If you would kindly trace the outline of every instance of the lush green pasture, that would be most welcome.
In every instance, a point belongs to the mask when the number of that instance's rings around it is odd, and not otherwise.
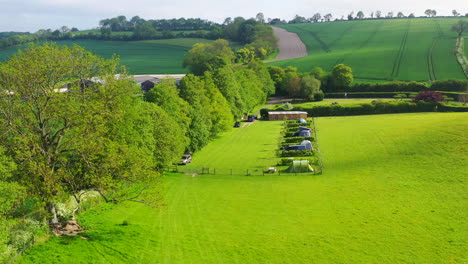
[[[432,19],[403,19],[381,20],[345,21],[322,23],[293,24],[281,26],[289,31],[297,33],[307,46],[309,56],[295,59],[273,62],[274,65],[286,66],[290,65],[298,67],[302,71],[309,71],[316,65],[328,70],[338,63],[343,63],[351,66],[357,79],[366,80],[410,80],[425,81],[439,79],[458,78],[463,80],[464,76],[454,54],[456,32],[450,32],[450,27],[460,19],[458,18],[434,18]]]
[[[253,123],[247,122],[242,122],[240,128],[234,128],[229,132],[223,133],[218,139],[211,143],[198,153],[194,154],[192,163],[186,166],[182,166],[181,169],[191,169],[195,167],[199,168],[204,167],[213,169],[216,168],[218,173],[230,174],[230,169],[233,169],[233,173],[243,174],[248,169],[261,171],[276,164],[275,152],[278,147],[278,140],[280,137],[280,132],[282,125],[281,121],[270,122],[266,121],[257,121]]]
[[[210,40],[202,39],[187,38],[185,39],[171,39],[159,40],[137,41],[107,41],[87,40],[65,41],[58,41],[58,45],[71,45],[75,43],[96,54],[106,58],[110,58],[115,54],[119,55],[121,60],[121,64],[127,66],[131,74],[161,74],[184,73],[188,71],[182,67],[182,62],[187,51],[191,48],[193,44],[201,42],[204,43],[211,42]],[[18,47],[4,50],[0,50],[0,61],[4,61],[10,56],[18,50]]]
[[[173,174],[164,176],[165,204],[156,210],[135,202],[107,206],[80,215],[80,222],[89,230],[82,235],[87,238],[52,238],[46,243],[34,247],[21,259],[20,263],[435,263],[464,263],[468,261],[468,199],[468,185],[466,177],[468,113],[425,113],[421,114],[407,114],[327,118],[317,118],[317,124],[324,165],[324,174],[316,176],[262,176],[190,175]],[[237,150],[239,156],[246,156],[241,162],[249,162],[253,151],[269,151],[268,146]],[[199,161],[206,160],[228,165],[216,159],[209,147],[194,158]],[[247,133],[242,139],[232,140],[229,147],[227,138],[221,137],[211,144],[236,149],[238,141],[249,137]],[[234,137],[248,131],[239,129],[226,136]],[[267,122],[257,122],[252,125],[267,128]],[[256,131],[251,127],[252,137],[256,137]],[[238,165],[240,159],[231,161],[233,165]],[[275,124],[271,123],[271,131],[275,130]],[[125,219],[130,225],[121,225]]]

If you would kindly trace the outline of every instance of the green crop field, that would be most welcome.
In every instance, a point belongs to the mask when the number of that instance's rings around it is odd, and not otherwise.
[[[468,202],[467,198],[468,188],[466,177],[468,113],[424,113],[390,115],[318,118],[317,124],[324,165],[324,174],[315,176],[274,175],[262,176],[199,175],[167,174],[163,180],[165,198],[164,205],[156,209],[138,203],[106,204],[96,210],[90,210],[79,217],[80,222],[87,230],[82,237],[52,238],[35,246],[20,259],[19,263],[435,263],[466,263],[468,259]],[[249,127],[234,130],[217,139],[194,157],[201,163],[215,163],[228,167],[251,163],[255,151],[260,158],[268,156],[263,151],[270,151],[274,132],[278,131],[277,123],[256,122]],[[258,140],[257,145],[242,149],[238,142],[257,136],[258,129],[268,130],[264,140]],[[230,151],[237,151],[238,157],[233,159]],[[218,151],[221,146],[226,147],[226,152]]]
[[[120,56],[121,64],[126,65],[131,74],[164,74],[185,73],[189,71],[182,67],[182,62],[187,51],[196,43],[207,43],[211,40],[190,38],[183,39],[170,39],[158,40],[136,41],[107,41],[87,40],[65,41],[58,41],[58,45],[71,45],[75,43],[96,54],[105,58],[109,58],[116,54]],[[4,61],[18,50],[18,48],[12,48],[10,49],[0,50],[0,61]]]
[[[352,67],[356,78],[362,81],[369,80],[409,80],[423,81],[454,78],[459,79],[465,79],[460,66],[457,62],[454,53],[456,33],[449,30],[460,18],[432,18],[430,19],[407,19],[344,21],[323,23],[294,24],[281,26],[289,31],[297,33],[306,45],[309,56],[301,58],[272,62],[273,65],[286,66],[291,65],[297,67],[302,71],[309,71],[315,66],[319,66],[328,71],[336,64],[343,63]]]

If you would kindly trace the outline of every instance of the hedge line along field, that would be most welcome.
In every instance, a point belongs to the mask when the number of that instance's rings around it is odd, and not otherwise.
[[[319,66],[328,71],[336,64],[343,63],[352,67],[356,78],[360,80],[387,80],[424,81],[444,79],[465,79],[464,75],[454,55],[456,33],[450,30],[451,26],[459,20],[464,18],[430,18],[425,19],[399,19],[343,21],[320,23],[294,24],[281,26],[289,31],[297,33],[306,45],[308,50],[309,56],[301,58],[272,62],[271,64],[285,67],[289,65],[297,67],[302,71],[309,71],[315,66]],[[468,36],[467,31],[464,36]]]
[[[189,38],[171,39],[158,40],[136,41],[108,41],[90,40],[56,41],[60,45],[70,45],[77,44],[93,53],[106,58],[111,58],[115,53],[121,58],[121,64],[125,65],[131,74],[166,74],[185,73],[189,71],[181,66],[187,51],[196,43],[208,43],[212,40]],[[11,48],[13,49],[0,50],[0,61],[4,61],[18,50],[18,48]],[[19,47],[24,48],[25,46]]]
[[[21,258],[19,263],[435,263],[464,263],[468,261],[468,199],[468,185],[466,177],[468,113],[419,113],[390,115],[318,118],[316,122],[324,165],[324,175],[310,176],[277,175],[253,176],[199,175],[168,174],[164,177],[165,201],[159,208],[152,208],[139,203],[105,204],[96,210],[91,210],[79,216],[79,222],[88,230],[79,237],[50,238],[48,242],[36,245]],[[219,138],[211,144],[222,144],[225,139]],[[238,155],[250,158],[245,152],[239,151]],[[233,136],[243,131],[234,129]],[[197,159],[204,159],[200,154]]]

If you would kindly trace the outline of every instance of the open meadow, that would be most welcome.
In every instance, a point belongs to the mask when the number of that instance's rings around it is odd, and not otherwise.
[[[79,237],[50,238],[47,242],[37,244],[20,259],[19,263],[466,263],[468,259],[468,199],[468,186],[466,177],[468,113],[419,113],[407,114],[318,118],[316,123],[324,164],[324,174],[315,176],[273,175],[266,176],[202,175],[167,174],[163,179],[165,200],[160,208],[152,208],[139,203],[105,204],[95,210],[90,210],[79,217],[80,223],[88,230]],[[263,121],[226,133],[194,156],[194,165],[216,164],[225,167],[254,165],[271,155],[279,122]],[[258,136],[259,130],[267,130],[263,139]],[[250,147],[243,145],[243,141],[249,142]],[[247,140],[254,137],[257,143]]]
[[[310,71],[314,66],[319,66],[328,72],[336,64],[343,63],[352,67],[356,78],[366,82],[374,80],[384,81],[389,80],[424,81],[446,79],[465,79],[460,66],[457,62],[454,54],[455,42],[457,33],[450,31],[451,26],[461,18],[432,18],[430,19],[396,19],[341,21],[335,22],[280,25],[289,31],[297,33],[306,45],[309,55],[306,57],[274,62],[270,64],[286,67],[290,65],[298,67],[300,71]]]
[[[187,51],[196,43],[207,43],[211,40],[191,38],[184,38],[182,39],[167,39],[157,40],[135,41],[109,41],[87,40],[61,41],[56,41],[60,45],[70,45],[77,44],[97,55],[106,58],[110,58],[115,54],[119,56],[121,64],[126,66],[131,74],[167,74],[186,73],[189,71],[181,66]],[[4,61],[18,50],[18,46],[10,49],[0,50],[0,61]],[[19,47],[24,48],[25,46]]]

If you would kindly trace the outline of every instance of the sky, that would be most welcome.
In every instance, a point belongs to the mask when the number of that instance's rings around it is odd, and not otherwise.
[[[435,9],[439,15],[451,15],[453,8],[462,14],[468,13],[468,0],[394,0],[390,1],[374,0],[263,0],[238,0],[234,1],[216,0],[85,0],[0,0],[0,32],[7,31],[34,32],[40,29],[57,29],[62,26],[75,27],[82,30],[94,28],[98,26],[100,20],[124,14],[128,19],[136,15],[146,19],[161,19],[185,17],[197,17],[221,23],[227,17],[241,16],[247,18],[255,17],[257,13],[262,12],[266,18],[278,18],[290,20],[297,14],[306,17],[310,17],[317,12],[322,14],[331,13],[335,19],[347,15],[352,11],[356,12],[362,10],[367,17],[372,11],[381,10],[384,15],[391,11],[396,13],[401,11],[406,15],[414,12],[416,16],[423,15],[425,9]]]

